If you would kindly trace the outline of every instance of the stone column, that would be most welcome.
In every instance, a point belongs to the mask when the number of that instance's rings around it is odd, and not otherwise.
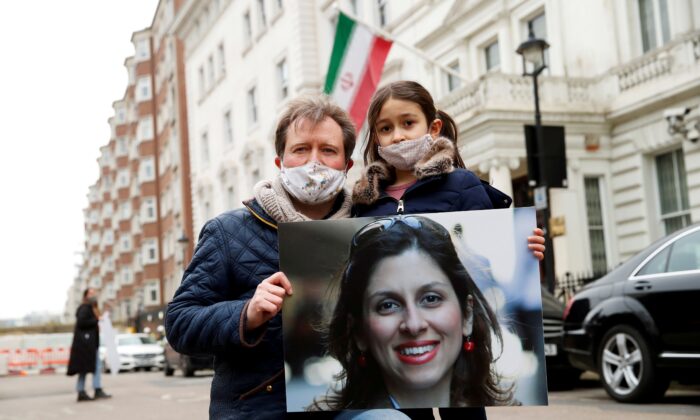
[[[511,170],[515,170],[520,166],[520,162],[518,158],[495,158],[482,162],[479,166],[480,172],[484,173],[489,172],[489,183],[496,188],[511,197],[513,196],[512,182],[511,175]]]

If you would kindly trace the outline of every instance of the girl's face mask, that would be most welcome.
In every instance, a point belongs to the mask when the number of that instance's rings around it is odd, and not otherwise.
[[[407,140],[384,147],[378,145],[378,153],[386,162],[397,170],[408,171],[412,171],[417,163],[426,155],[432,146],[433,140],[431,134],[427,134],[417,139]]]
[[[301,202],[305,204],[316,204],[326,202],[334,198],[343,189],[347,176],[345,170],[337,170],[326,166],[316,161],[312,161],[304,165],[291,168],[288,168],[283,165],[280,166],[280,175],[283,186],[288,193]]]

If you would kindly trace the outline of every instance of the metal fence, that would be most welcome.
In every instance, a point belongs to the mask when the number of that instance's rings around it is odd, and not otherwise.
[[[565,275],[556,280],[554,295],[562,302],[567,303],[583,286],[604,276],[608,272],[580,272],[578,273],[566,272]]]

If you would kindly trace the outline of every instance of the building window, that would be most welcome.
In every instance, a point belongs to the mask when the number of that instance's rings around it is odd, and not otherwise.
[[[139,183],[147,182],[155,180],[155,172],[153,169],[154,165],[153,162],[153,158],[144,158],[139,165]]]
[[[218,50],[219,72],[219,77],[223,77],[226,73],[226,69],[225,50],[223,42],[221,42],[218,46]]]
[[[527,21],[525,28],[525,33],[523,39],[527,39],[531,36],[540,39],[547,39],[546,20],[545,13],[542,13]],[[545,62],[550,64],[549,55],[549,49],[545,49]]]
[[[585,177],[584,180],[587,215],[589,238],[593,272],[597,274],[603,274],[607,272],[608,266],[606,252],[605,233],[601,201],[601,179],[598,177]]]
[[[198,70],[198,77],[199,95],[200,99],[203,98],[206,90],[205,79],[204,67],[200,66]]]
[[[145,305],[157,305],[160,303],[159,296],[159,285],[157,281],[151,281],[146,284],[145,289]]]
[[[145,101],[151,99],[151,82],[149,77],[142,77],[137,80],[137,83],[135,97],[137,102]]]
[[[244,47],[248,47],[252,42],[252,24],[251,20],[250,11],[246,11],[243,16],[244,24],[243,23],[244,37]]]
[[[144,182],[154,181],[154,163],[152,158],[146,158],[141,161],[139,165],[139,182],[143,183]]]
[[[127,155],[128,153],[127,140],[123,137],[119,137],[117,140],[117,155],[120,156]]]
[[[500,68],[500,53],[498,40],[486,46],[484,50],[485,55],[486,71],[497,70]]]
[[[142,61],[149,58],[150,56],[150,47],[148,38],[143,40],[137,41],[136,46],[136,56],[140,62],[141,61]]]
[[[207,62],[208,80],[208,87],[210,90],[213,86],[215,81],[215,72],[214,59],[213,55],[209,55],[208,58]]]
[[[640,26],[643,52],[646,52],[664,44],[670,40],[670,29],[668,13],[667,0],[638,0]]]
[[[380,27],[382,27],[386,26],[387,22],[387,0],[377,0],[377,4],[378,20]]]
[[[131,204],[129,201],[125,201],[120,204],[120,215],[122,219],[126,220],[131,218]]]
[[[151,116],[144,118],[139,121],[138,130],[138,137],[139,142],[153,139],[153,124]]]
[[[253,87],[249,89],[247,96],[248,108],[248,112],[249,122],[250,126],[254,126],[257,122],[257,106],[256,93],[256,89],[257,88]]]
[[[286,59],[282,59],[277,65],[277,72],[278,78],[280,99],[284,99],[288,96],[289,90],[288,68]]]
[[[124,170],[119,170],[117,176],[117,188],[125,188],[129,186],[129,170],[127,169],[122,169]]]
[[[121,250],[122,252],[126,252],[131,250],[131,242],[129,237],[128,236],[124,236],[126,237],[121,238],[120,247],[121,245]]]
[[[267,25],[267,20],[265,10],[265,0],[257,0],[258,9],[259,23],[259,28],[261,32]]]
[[[689,225],[691,221],[689,208],[688,191],[684,159],[682,149],[660,155],[655,158],[657,182],[659,199],[660,218],[665,230],[665,235]]]
[[[156,217],[156,206],[155,199],[151,198],[147,198],[143,200],[142,207],[142,221],[146,223],[155,221]]]
[[[460,78],[450,73],[446,73],[446,77],[447,87],[448,92],[451,92],[459,88],[461,84]],[[459,62],[456,61],[448,65],[448,68],[458,73],[460,72]]]
[[[157,243],[155,239],[148,239],[144,241],[143,256],[143,264],[151,264],[157,262]]]
[[[233,132],[231,111],[227,110],[223,115],[223,125],[225,144],[229,145],[233,144]]]
[[[201,138],[201,161],[204,166],[206,166],[209,162],[210,157],[209,154],[210,153],[209,149],[208,132],[203,132]]]

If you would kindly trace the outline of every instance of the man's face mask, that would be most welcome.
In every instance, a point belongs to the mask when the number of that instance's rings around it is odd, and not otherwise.
[[[304,165],[291,168],[287,168],[282,164],[280,168],[280,175],[283,186],[288,193],[301,202],[305,204],[316,204],[326,202],[334,198],[342,190],[346,180],[346,172],[343,170],[337,170],[326,166],[316,161],[312,161]]]
[[[417,163],[426,155],[432,146],[433,140],[430,134],[426,134],[418,139],[407,140],[384,147],[378,145],[378,153],[388,164],[401,171],[412,171]]]

